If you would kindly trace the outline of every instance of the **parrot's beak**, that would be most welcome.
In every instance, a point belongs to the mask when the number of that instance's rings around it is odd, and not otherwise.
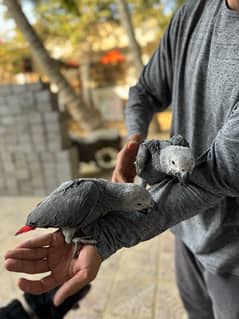
[[[181,185],[186,186],[188,185],[190,173],[186,172],[187,173],[181,172],[183,173],[178,173],[177,176],[178,179],[181,184]]]
[[[146,215],[150,213],[152,211],[155,204],[154,200],[152,199],[151,203],[149,207],[142,210],[140,212]]]
[[[138,211],[141,213],[145,215],[149,214],[151,212],[152,208],[145,208],[145,209]]]

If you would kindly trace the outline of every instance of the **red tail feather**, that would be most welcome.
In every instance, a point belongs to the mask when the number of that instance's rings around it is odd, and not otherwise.
[[[19,234],[27,232],[35,229],[37,227],[29,226],[24,226],[20,228],[15,234],[15,235],[19,235]]]

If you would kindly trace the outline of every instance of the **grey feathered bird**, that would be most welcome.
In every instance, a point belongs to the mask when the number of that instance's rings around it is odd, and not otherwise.
[[[147,184],[152,185],[158,183],[164,179],[167,175],[177,177],[182,184],[187,185],[188,180],[189,176],[192,172],[195,165],[195,161],[194,156],[190,148],[188,143],[185,138],[180,135],[176,135],[167,140],[152,140],[144,141],[140,146],[136,158],[136,172],[138,176],[142,178],[144,188]]]
[[[75,180],[69,181],[62,184],[35,207],[27,217],[26,225],[15,234],[19,234],[37,228],[45,228],[52,227],[61,229],[65,238],[65,242],[69,244],[70,242],[81,243],[89,243],[93,244],[96,243],[88,238],[80,236],[78,239],[79,230],[88,225],[97,219],[105,215],[115,211],[121,211],[128,212],[137,210],[139,211],[152,208],[154,202],[149,192],[139,185],[130,183],[114,183],[104,179],[98,179],[83,178]]]

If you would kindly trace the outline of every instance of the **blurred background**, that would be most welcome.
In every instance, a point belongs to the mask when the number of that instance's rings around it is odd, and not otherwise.
[[[134,85],[143,67],[159,44],[162,36],[172,16],[184,1],[176,0],[100,0],[1,0],[0,5],[0,199],[2,219],[0,226],[0,251],[3,257],[5,251],[20,241],[12,235],[24,223],[26,215],[37,202],[64,181],[79,177],[101,177],[110,179],[115,163],[117,153],[123,144],[126,136],[124,120],[124,110],[127,100],[129,87]],[[129,250],[122,250],[104,264],[91,292],[82,303],[81,308],[69,314],[66,318],[115,318],[119,319],[132,318],[186,318],[177,294],[173,269],[173,241],[170,232]],[[2,261],[0,261],[0,306],[21,295],[16,286],[17,275],[5,272]],[[152,122],[149,133],[149,138],[167,138],[171,122],[171,114],[170,109],[156,115]]]

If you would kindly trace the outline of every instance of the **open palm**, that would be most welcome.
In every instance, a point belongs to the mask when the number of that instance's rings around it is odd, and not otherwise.
[[[88,283],[94,279],[99,269],[102,260],[96,248],[93,246],[86,245],[81,248],[78,258],[72,258],[73,254],[73,245],[66,244],[60,231],[45,235],[26,241],[17,246],[14,250],[8,251],[5,256],[5,266],[8,271],[21,272],[31,274],[36,274],[50,272],[50,274],[43,278],[38,280],[31,280],[23,278],[20,279],[18,285],[23,291],[35,294],[43,293],[61,285],[54,297],[55,306],[61,303],[68,297],[76,292]]]

